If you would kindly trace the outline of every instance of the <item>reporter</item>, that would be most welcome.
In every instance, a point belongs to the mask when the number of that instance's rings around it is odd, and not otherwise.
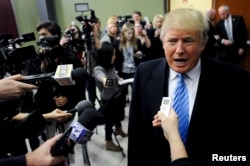
[[[24,83],[23,83],[19,81],[24,79],[24,76],[20,74],[18,74],[4,78],[0,80],[0,100],[15,100],[20,98],[25,92],[33,90],[38,88],[37,86]]]
[[[169,113],[169,116],[166,116],[163,112],[159,111],[154,117],[154,119],[152,122],[153,126],[156,127],[161,126],[163,130],[165,138],[167,139],[170,145],[171,159],[171,166],[192,166],[192,164],[188,157],[185,147],[181,139],[180,134],[178,130],[178,118],[176,113],[172,108]]]
[[[24,166],[35,166],[33,165],[40,166],[38,165],[47,166],[51,166],[60,164],[64,162],[65,161],[65,157],[63,156],[57,156],[55,157],[50,154],[50,151],[53,145],[54,145],[61,135],[58,135],[48,140],[35,150],[25,155],[14,157],[6,159],[0,159],[0,166],[17,166],[15,165]]]

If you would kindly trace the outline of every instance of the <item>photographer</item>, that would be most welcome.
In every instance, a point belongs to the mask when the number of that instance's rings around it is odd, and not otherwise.
[[[95,11],[90,9],[90,18],[88,19],[86,15],[81,15],[76,17],[76,21],[77,20],[81,23],[82,27],[82,34],[84,42],[85,50],[81,60],[84,67],[88,72],[89,73],[89,77],[87,81],[87,83],[88,99],[92,102],[93,106],[95,106],[96,96],[96,85],[95,80],[93,76],[93,71],[96,64],[97,49],[100,47],[100,40],[103,35],[104,35],[102,31],[100,29],[100,22],[99,18],[96,17],[95,12]]]
[[[142,50],[144,57],[143,55],[143,60],[141,61],[145,61],[148,55],[149,50],[151,46],[151,42],[148,36],[147,31],[145,28],[144,30],[145,22],[141,21],[140,22],[136,22],[134,23],[135,33],[136,38],[140,40],[142,46]]]
[[[52,21],[44,21],[37,25],[36,29],[40,38],[39,43],[38,57],[32,60],[29,70],[29,74],[38,74],[51,72],[55,72],[58,65],[65,64],[73,64],[73,68],[82,67],[81,60],[73,54],[65,50],[59,43],[61,35],[61,28],[56,22]],[[64,86],[60,86],[53,78],[51,80],[43,82],[40,86],[34,97],[34,102],[35,108],[43,113],[47,113],[51,112],[57,108],[61,110],[69,110],[75,107],[76,104],[81,100],[85,99],[85,81],[76,81],[75,85]],[[52,121],[53,122],[48,122],[48,126],[46,134],[49,139],[54,136],[56,132],[58,124],[62,128],[65,126]],[[65,119],[65,123],[73,119],[74,117],[73,115],[71,118]]]
[[[67,26],[64,32],[64,34],[62,38],[60,40],[60,45],[67,51],[73,54],[80,59],[82,58],[84,50],[84,41],[82,39],[80,28],[73,22],[68,26]]]

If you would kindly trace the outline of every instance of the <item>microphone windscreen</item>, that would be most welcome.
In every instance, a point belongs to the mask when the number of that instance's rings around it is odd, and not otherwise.
[[[87,71],[82,67],[77,67],[79,68],[75,68],[71,73],[71,76],[73,80],[81,81],[85,81],[87,79],[88,75]]]
[[[83,100],[77,103],[79,104],[76,105],[76,109],[77,109],[79,115],[87,108],[94,108],[92,103],[90,101],[86,100]]]
[[[86,129],[91,130],[91,131],[95,129],[102,117],[102,115],[97,111],[93,108],[88,108],[84,110],[78,119],[78,122],[82,124]]]

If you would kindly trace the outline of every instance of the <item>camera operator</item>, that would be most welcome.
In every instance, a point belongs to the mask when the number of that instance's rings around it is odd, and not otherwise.
[[[51,72],[55,72],[58,65],[65,64],[73,64],[73,68],[82,67],[81,60],[73,54],[67,51],[60,45],[61,29],[57,23],[53,21],[44,21],[37,25],[36,29],[40,38],[39,43],[38,57],[32,60],[29,70],[29,74],[38,74]],[[51,112],[56,109],[65,110],[69,110],[75,107],[76,104],[81,100],[85,99],[85,82],[76,80],[75,85],[61,86],[53,79],[43,82],[39,87],[34,97],[34,104],[36,109],[42,112],[43,114]],[[54,136],[56,132],[58,126],[62,128],[64,127],[64,124],[59,124],[54,121],[48,122],[46,134],[49,139]],[[74,115],[70,118],[68,117],[64,119],[65,124],[74,118]]]
[[[83,42],[80,29],[76,24],[75,26],[75,22],[73,22],[65,28],[64,34],[63,36],[60,40],[60,45],[65,48],[65,50],[70,52],[77,56],[80,60],[82,58],[84,50],[84,40]]]
[[[147,31],[144,27],[145,26],[145,22],[141,21],[140,22],[136,22],[134,23],[135,33],[136,38],[140,40],[142,47],[143,56],[143,60],[141,61],[146,61],[150,47],[151,47],[151,42],[148,36]]]
[[[94,10],[90,10],[90,18],[88,19],[86,15],[77,16],[76,19],[77,20],[82,24],[82,33],[84,41],[85,49],[84,53],[81,60],[84,67],[88,72],[89,74],[89,78],[87,81],[87,83],[88,99],[92,102],[93,106],[95,106],[96,96],[96,85],[95,80],[93,74],[94,67],[96,66],[97,49],[100,47],[100,41],[102,37],[105,34],[101,31],[100,26],[100,22],[99,18],[96,17],[95,12]]]

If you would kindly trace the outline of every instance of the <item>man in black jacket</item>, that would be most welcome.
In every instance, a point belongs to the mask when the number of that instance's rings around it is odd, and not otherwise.
[[[37,58],[31,60],[28,71],[28,75],[55,72],[58,66],[59,65],[73,64],[73,70],[82,66],[81,62],[79,58],[73,54],[65,50],[60,44],[61,32],[61,28],[56,22],[52,21],[43,21],[38,24],[36,28],[39,36],[39,47],[38,54]],[[78,102],[82,100],[86,99],[85,94],[85,78],[81,78],[83,79],[75,80],[75,85],[60,86],[55,79],[51,79],[47,81],[42,82],[34,96],[34,108],[43,113],[51,112],[56,109],[65,110],[69,110],[75,107]],[[48,124],[48,129],[46,133],[48,138],[50,138],[54,136],[58,126],[63,129],[64,125],[57,125],[60,123],[51,120]],[[61,120],[65,122],[68,122],[74,118],[74,115],[69,119]]]
[[[218,8],[218,12],[221,18],[221,19],[216,25],[216,32],[220,37],[218,44],[219,42],[219,48],[218,52],[219,60],[233,64],[238,65],[239,59],[245,55],[247,42],[247,36],[248,36],[245,22],[243,16],[237,15],[231,15],[229,9],[228,5],[223,5]]]

